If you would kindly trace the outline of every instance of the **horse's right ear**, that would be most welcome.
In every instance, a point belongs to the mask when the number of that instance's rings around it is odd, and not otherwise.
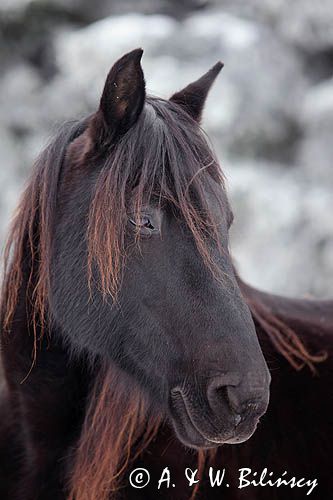
[[[200,78],[194,82],[191,83],[182,90],[174,94],[170,99],[170,101],[175,103],[182,107],[192,118],[198,122],[200,122],[202,112],[209,91],[217,76],[223,67],[223,63],[219,61],[206,73]]]
[[[100,106],[97,115],[98,120],[95,122],[95,126],[103,128],[95,131],[105,139],[106,137],[111,140],[127,132],[130,128],[137,120],[142,110],[145,99],[145,84],[143,72],[141,66],[142,49],[135,49],[122,57],[115,63],[108,74],[100,102]]]

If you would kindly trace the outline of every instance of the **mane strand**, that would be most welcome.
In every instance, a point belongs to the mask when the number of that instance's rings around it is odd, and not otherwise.
[[[4,275],[1,292],[2,296],[1,305],[1,328],[5,333],[10,331],[17,303],[19,291],[24,281],[26,288],[26,303],[31,306],[33,312],[32,325],[34,336],[34,360],[36,355],[37,343],[37,323],[40,327],[41,335],[43,335],[49,285],[49,274],[52,245],[52,232],[58,192],[58,185],[68,144],[83,132],[85,125],[85,121],[80,122],[70,122],[64,125],[56,137],[40,155],[36,162],[30,179],[20,201],[12,222],[4,252]]]
[[[287,361],[295,370],[300,371],[303,367],[307,366],[313,374],[317,373],[315,365],[326,360],[328,356],[327,352],[320,352],[315,354],[311,353],[294,329],[290,326],[280,317],[271,310],[260,298],[260,292],[256,291],[246,284],[238,277],[238,281],[245,300],[248,305],[254,320],[268,337],[275,348]]]
[[[68,500],[109,500],[117,497],[117,492],[122,486],[124,472],[133,461],[146,449],[157,433],[162,419],[158,414],[153,412],[146,398],[138,387],[114,366],[110,368],[102,365],[97,375],[90,396],[80,438],[75,451],[73,469],[69,479],[69,491]]]

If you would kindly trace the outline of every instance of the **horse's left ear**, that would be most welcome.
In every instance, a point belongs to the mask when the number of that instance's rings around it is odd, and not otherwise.
[[[182,90],[174,94],[169,100],[179,105],[196,121],[200,122],[201,117],[206,98],[213,83],[219,73],[223,67],[223,63],[219,61],[206,73],[196,81],[190,84]]]
[[[126,54],[115,63],[108,74],[100,102],[100,107],[98,113],[103,119],[107,134],[112,138],[116,136],[124,134],[137,120],[142,110],[145,99],[145,84],[143,72],[141,66],[142,49],[136,49]]]

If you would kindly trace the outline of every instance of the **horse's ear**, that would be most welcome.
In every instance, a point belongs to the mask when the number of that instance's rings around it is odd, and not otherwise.
[[[196,121],[200,122],[201,116],[207,95],[215,79],[223,67],[223,62],[218,62],[206,73],[196,81],[190,84],[182,90],[174,94],[169,100],[179,105]]]
[[[145,97],[145,82],[143,72],[141,66],[142,49],[136,49],[126,54],[115,63],[108,74],[100,102],[100,107],[98,113],[103,119],[107,134],[111,137],[124,134],[137,120],[143,108]]]

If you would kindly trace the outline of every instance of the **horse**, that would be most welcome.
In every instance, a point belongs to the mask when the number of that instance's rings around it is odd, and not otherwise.
[[[146,95],[141,60],[143,51],[137,48],[117,61],[108,73],[97,111],[82,120],[65,124],[51,143],[39,156],[14,218],[6,249],[0,323],[3,376],[1,392],[0,457],[0,497],[12,500],[80,500],[118,498],[156,498],[157,492],[132,488],[124,481],[131,464],[144,463],[153,469],[167,457],[166,444],[173,462],[198,458],[198,473],[204,472],[206,460],[219,460],[220,448],[231,464],[241,450],[258,450],[259,459],[269,455],[271,438],[279,427],[273,408],[264,417],[268,407],[271,376],[265,358],[284,366],[273,379],[274,403],[279,409],[280,425],[288,425],[288,412],[284,415],[284,392],[294,380],[295,390],[305,390],[312,406],[307,411],[320,425],[327,415],[317,415],[318,404],[328,405],[326,378],[304,377],[290,371],[306,365],[313,370],[328,366],[327,335],[321,339],[326,353],[313,354],[301,337],[303,330],[312,332],[312,304],[309,308],[309,321],[301,319],[296,326],[272,307],[270,295],[265,298],[239,280],[228,249],[228,233],[233,217],[220,167],[199,125],[206,97],[223,64],[218,62],[206,74],[166,100]],[[204,488],[195,487],[192,493],[178,485],[172,493],[176,499],[203,494]],[[305,423],[303,412],[297,423]],[[324,327],[318,319],[319,331]]]

